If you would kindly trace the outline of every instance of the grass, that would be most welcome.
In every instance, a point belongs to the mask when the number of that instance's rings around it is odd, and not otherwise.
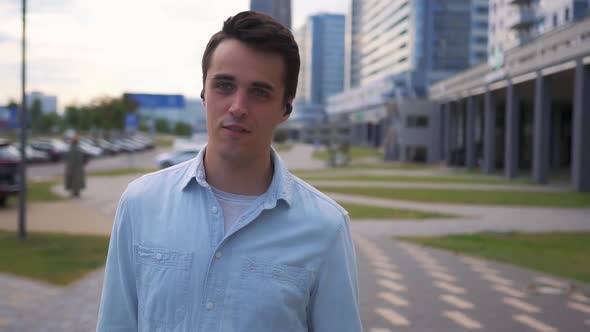
[[[339,175],[335,172],[327,173],[312,173],[308,172],[299,174],[306,180],[345,181],[363,181],[386,182],[422,183],[449,183],[472,184],[515,184],[501,179],[491,178],[484,178],[451,176],[447,177],[439,176],[408,176],[388,175],[384,176],[380,175]]]
[[[278,152],[286,152],[290,151],[293,147],[293,144],[289,143],[276,143],[272,145],[274,149]]]
[[[55,181],[29,181],[27,184],[27,202],[48,202],[59,201],[64,200],[64,198],[52,192],[51,189],[57,182]],[[18,200],[18,195],[13,195],[15,196],[10,196],[8,200],[9,204]]]
[[[108,237],[96,236],[84,236],[60,234],[30,233],[25,241],[19,241],[15,232],[0,231],[0,271],[7,273],[44,281],[57,285],[65,285],[82,277],[92,270],[104,265],[108,247]]]
[[[154,139],[154,144],[158,147],[164,148],[168,148],[172,147],[174,142],[175,136],[169,135],[156,135]]]
[[[360,147],[350,147],[350,156],[351,160],[359,159],[364,158],[383,158],[384,156],[383,152],[379,150],[370,148]],[[312,158],[320,160],[327,161],[330,156],[329,152],[325,150],[319,151],[313,151]]]
[[[122,168],[120,169],[115,169],[111,170],[99,171],[89,172],[88,175],[91,176],[120,176],[127,175],[144,174],[152,172],[159,170],[155,168]]]
[[[520,206],[559,207],[569,208],[590,207],[590,193],[562,192],[534,192],[512,191],[495,191],[451,189],[385,188],[345,187],[318,186],[317,188],[323,192],[331,192],[358,195],[381,198],[425,202],[464,204],[501,205]]]
[[[587,263],[590,256],[590,233],[550,233],[536,234],[514,233],[499,234],[493,233],[482,233],[473,235],[456,235],[441,237],[400,238],[404,240],[427,246],[444,249],[463,254],[481,257],[524,267],[554,275],[577,280],[586,283],[590,283],[590,264]]]
[[[415,219],[419,220],[433,218],[448,218],[457,217],[451,215],[415,210],[405,209],[387,208],[364,205],[345,203],[338,203],[349,212],[350,217],[352,220],[359,219],[385,219],[389,220],[402,219]]]

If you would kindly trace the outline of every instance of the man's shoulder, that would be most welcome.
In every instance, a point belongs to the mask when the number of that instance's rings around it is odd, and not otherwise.
[[[298,197],[302,201],[304,208],[316,210],[317,213],[324,217],[323,219],[331,221],[339,225],[348,219],[348,212],[341,206],[331,198],[301,179],[296,176],[291,174],[293,180],[294,190]]]
[[[133,197],[144,196],[149,194],[164,195],[172,189],[175,188],[180,188],[181,183],[186,179],[187,173],[194,164],[192,163],[193,159],[180,164],[150,173],[145,174],[129,183],[127,190],[127,195]]]

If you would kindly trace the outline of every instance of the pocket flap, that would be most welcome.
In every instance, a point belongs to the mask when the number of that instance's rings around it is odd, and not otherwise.
[[[242,263],[242,271],[248,275],[256,275],[290,283],[302,290],[306,290],[309,283],[310,276],[310,272],[303,268],[268,263],[250,259],[245,259]]]
[[[134,248],[137,262],[145,264],[175,268],[183,270],[187,270],[190,268],[192,261],[192,253],[160,248],[149,248],[135,243]]]

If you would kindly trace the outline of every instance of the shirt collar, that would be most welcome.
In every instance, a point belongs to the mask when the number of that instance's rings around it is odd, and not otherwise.
[[[276,151],[271,146],[271,156],[273,160],[274,168],[274,173],[269,188],[265,194],[266,198],[265,203],[268,209],[275,206],[278,200],[284,200],[288,205],[292,204],[293,177],[285,166],[282,160]],[[180,182],[180,189],[183,190],[192,182],[190,181],[194,179],[196,183],[202,187],[206,188],[210,187],[205,178],[204,159],[206,149],[205,145],[198,154],[187,166]]]

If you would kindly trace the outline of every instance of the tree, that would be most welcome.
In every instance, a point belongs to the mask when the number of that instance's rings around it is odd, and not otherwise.
[[[168,133],[170,132],[170,128],[169,124],[167,120],[163,118],[159,118],[155,120],[155,128],[158,133]]]
[[[174,134],[180,136],[191,136],[192,132],[192,127],[190,124],[183,122],[177,122],[174,129]]]
[[[42,112],[41,103],[39,99],[35,99],[31,107],[30,112],[30,124],[33,131],[38,133],[40,130],[40,121],[43,114]]]

